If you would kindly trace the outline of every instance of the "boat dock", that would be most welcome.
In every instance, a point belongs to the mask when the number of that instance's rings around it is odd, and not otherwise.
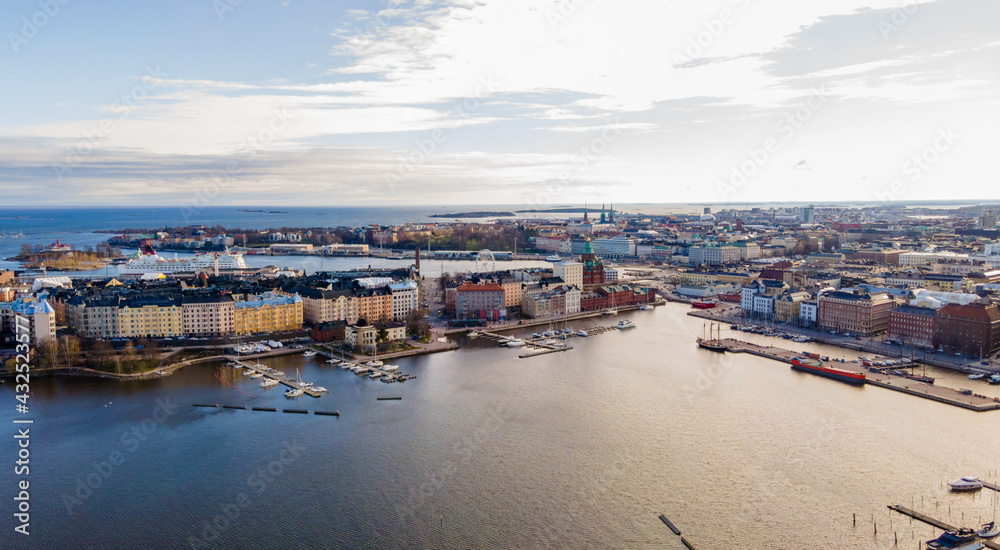
[[[823,362],[840,369],[864,373],[866,377],[866,384],[888,389],[979,412],[993,410],[1000,410],[1000,403],[997,399],[975,394],[967,394],[957,389],[939,386],[904,377],[881,372],[868,372],[859,363],[832,361]],[[771,346],[762,346],[730,338],[711,341],[733,353],[747,353],[790,364],[792,358],[801,356],[804,354]]]
[[[258,369],[256,365],[235,359],[231,359],[231,362],[241,365],[243,369],[256,373],[262,374],[264,378],[266,378],[277,381],[281,384],[293,389],[300,389],[305,394],[318,399],[322,394],[322,393],[314,391],[310,388],[301,388],[297,386],[295,380],[289,379],[282,376],[278,376],[270,372]]]
[[[551,336],[535,336],[519,339],[524,342],[524,347],[535,351],[521,354],[518,358],[527,358],[570,350],[574,347],[561,343],[570,338],[582,337],[574,331]],[[483,331],[470,332],[470,338],[484,338],[499,343],[510,338],[494,332]],[[595,326],[584,330],[588,336],[597,335],[612,330],[617,330],[617,326]],[[551,343],[552,340],[562,340],[562,342]]]
[[[310,411],[305,409],[282,409],[281,412],[295,414],[310,414]],[[316,411],[312,414],[324,416],[340,416],[340,411]],[[268,412],[278,412],[278,408],[268,407],[253,407],[251,411]],[[247,406],[242,406],[222,405],[221,408],[228,409],[247,410]],[[218,408],[221,406],[217,404],[194,404],[193,407],[201,407]]]
[[[921,513],[899,505],[888,505],[889,509],[910,517],[944,531],[954,530],[958,528],[951,525]],[[1000,544],[991,540],[979,539],[985,546],[994,550],[1000,550]]]

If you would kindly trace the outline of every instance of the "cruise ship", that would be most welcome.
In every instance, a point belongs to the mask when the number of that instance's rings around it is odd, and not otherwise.
[[[140,252],[138,256],[119,266],[119,275],[141,275],[147,273],[159,273],[168,274],[184,272],[195,272],[205,270],[226,270],[247,269],[242,253],[232,253],[227,250],[223,252],[216,252],[200,253],[190,258],[178,258],[172,259],[164,258],[155,253],[149,254]]]

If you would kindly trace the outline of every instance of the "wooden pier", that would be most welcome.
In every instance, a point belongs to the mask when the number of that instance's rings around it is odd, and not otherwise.
[[[300,389],[305,394],[318,399],[322,394],[322,393],[314,391],[310,388],[301,388],[296,385],[296,381],[280,376],[278,376],[270,372],[258,369],[256,364],[252,364],[237,360],[233,360],[232,362],[241,365],[244,370],[262,374],[264,378],[278,381],[281,384],[293,389]]]
[[[902,506],[898,505],[888,505],[889,509],[908,516],[919,521],[926,523],[944,531],[954,530],[958,528],[944,522]],[[994,550],[1000,550],[1000,544],[991,540],[979,539],[985,546]]]

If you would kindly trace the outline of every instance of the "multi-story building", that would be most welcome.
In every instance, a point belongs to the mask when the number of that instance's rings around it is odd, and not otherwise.
[[[349,290],[335,290],[305,289],[300,294],[303,305],[303,317],[304,321],[314,325],[336,321],[343,321],[349,324],[357,323],[358,316],[357,299]]]
[[[988,356],[1000,351],[1000,308],[995,304],[988,304],[983,301],[967,304],[969,305],[947,304],[936,311],[935,344],[942,347],[946,350],[974,356]]]
[[[505,306],[509,311],[513,309],[520,309],[522,300],[524,293],[524,283],[516,278],[503,278],[499,284],[504,290],[505,302]]]
[[[300,329],[303,322],[303,301],[299,295],[290,296],[268,293],[257,299],[235,302],[234,306],[235,316],[235,333],[240,335],[266,333]]]
[[[816,326],[818,317],[818,305],[814,300],[800,303],[800,312],[799,321],[802,325],[807,327]]]
[[[27,329],[29,338],[32,346],[39,346],[56,337],[55,328],[55,312],[45,299],[39,301],[32,298],[22,299],[9,302],[0,303],[0,332],[8,332],[14,334],[23,333]],[[19,317],[27,322],[19,322]],[[18,325],[23,327],[19,332]]]
[[[800,315],[801,304],[810,299],[811,295],[807,292],[786,292],[775,298],[774,309],[775,307],[775,319],[782,322],[791,323],[799,322]]]
[[[578,287],[571,285],[560,285],[544,291],[533,293],[525,297],[522,306],[522,312],[530,317],[538,318],[579,313],[581,292]]]
[[[935,310],[931,308],[908,306],[899,306],[890,311],[889,325],[887,336],[892,340],[915,346],[928,347],[933,347],[934,343],[936,319]]]
[[[748,273],[728,272],[685,271],[678,273],[678,281],[684,284],[704,285],[709,284],[724,284],[749,285],[757,276]]]
[[[358,319],[365,319],[370,323],[383,322],[391,320],[393,316],[393,305],[391,292],[385,287],[379,288],[365,288],[355,289],[354,294],[357,299]]]
[[[419,291],[417,283],[411,279],[404,280],[387,284],[391,296],[392,320],[405,320],[410,312],[418,309],[418,297]]]
[[[405,324],[396,322],[390,322],[374,326],[369,324],[359,325],[348,325],[345,329],[345,341],[356,349],[363,350],[370,350],[374,348],[377,342],[379,329],[383,329],[387,332],[386,342],[403,340],[407,338]]]
[[[130,338],[154,337],[152,338],[174,337],[183,335],[183,320],[181,300],[177,298],[167,297],[139,297],[120,301],[117,308],[118,316],[118,331],[115,337]]]
[[[836,291],[821,293],[818,298],[818,323],[821,328],[847,332],[860,335],[869,335],[882,332],[888,329],[890,311],[895,307],[896,303],[887,293],[878,293],[872,294],[858,290],[853,292],[845,291]]]
[[[594,253],[599,257],[616,259],[625,256],[632,256],[636,255],[636,239],[623,236],[616,236],[609,238],[600,238],[596,239],[591,243],[591,247]]]
[[[231,295],[221,294],[195,294],[181,297],[182,315],[182,330],[185,335],[191,337],[208,337],[227,336],[235,333],[235,319],[234,300]]]
[[[719,246],[708,245],[704,246],[693,246],[688,249],[690,265],[715,265],[732,263],[736,263],[740,261],[741,253],[739,248],[732,246]]]
[[[558,262],[553,265],[553,275],[562,279],[567,284],[583,288],[583,264],[578,262],[561,261],[563,262]]]
[[[552,252],[570,254],[572,250],[571,238],[567,235],[552,235],[548,236],[540,236],[535,239],[535,247],[538,249]]]
[[[455,290],[455,313],[457,319],[481,319],[493,321],[506,320],[506,300],[503,286],[496,284],[482,284],[464,283]]]

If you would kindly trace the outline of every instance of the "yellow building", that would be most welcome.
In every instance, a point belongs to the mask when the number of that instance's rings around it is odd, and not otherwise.
[[[680,284],[691,285],[737,284],[741,286],[749,284],[755,279],[755,275],[743,273],[713,272],[697,271],[687,271],[678,273],[678,280]]]
[[[235,303],[235,334],[249,334],[266,333],[298,329],[302,328],[303,318],[303,306],[302,299],[298,294],[291,296],[269,294],[259,299],[239,302]]]
[[[180,300],[169,298],[141,298],[122,302],[118,307],[117,332],[116,336],[126,338],[155,337],[173,337],[183,335],[183,323],[182,306]]]
[[[775,318],[779,321],[788,323],[795,322],[799,319],[801,304],[809,299],[812,296],[806,292],[791,292],[783,294],[776,298],[775,303]]]

